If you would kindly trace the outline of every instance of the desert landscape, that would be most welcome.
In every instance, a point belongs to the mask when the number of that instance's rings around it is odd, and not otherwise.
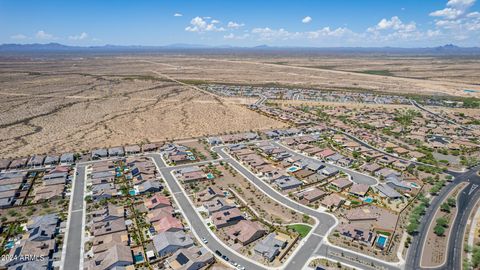
[[[19,58],[4,58],[0,63],[0,91],[2,108],[0,112],[0,155],[8,158],[39,153],[89,150],[93,147],[113,146],[144,142],[186,138],[239,131],[260,130],[283,127],[284,123],[259,115],[244,106],[253,100],[242,98],[228,98],[217,96],[196,87],[199,83],[214,82],[238,84],[269,84],[337,90],[362,90],[431,95],[480,96],[480,92],[465,92],[464,89],[479,90],[478,75],[475,70],[480,63],[479,59],[455,60],[457,69],[450,69],[451,76],[436,75],[450,59],[404,57],[400,59],[369,57],[294,57],[278,59],[268,56],[259,57],[247,56],[241,58],[216,55],[164,55],[128,56],[103,56],[81,55],[75,57]],[[388,76],[372,73],[360,73],[359,70],[380,70],[379,64],[395,67]],[[420,67],[420,72],[412,66]]]

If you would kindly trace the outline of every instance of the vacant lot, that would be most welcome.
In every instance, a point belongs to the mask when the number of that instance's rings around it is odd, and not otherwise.
[[[0,62],[0,157],[10,157],[51,152],[77,151],[100,147],[120,145],[145,141],[157,141],[176,138],[183,138],[236,131],[244,131],[284,126],[284,124],[260,115],[241,105],[225,101],[191,87],[149,71],[156,69],[157,65],[140,62],[115,59],[88,59],[86,60],[55,60],[43,62]]]
[[[270,56],[200,55],[172,55],[146,56],[92,56],[60,58],[21,58],[0,60],[0,157],[11,157],[40,153],[88,150],[92,148],[169,139],[178,139],[211,134],[282,127],[284,124],[252,112],[245,107],[246,99],[223,99],[195,88],[196,83],[213,82],[244,84],[272,84],[335,90],[342,89],[437,95],[480,96],[480,92],[466,93],[465,89],[479,90],[478,59],[446,59],[406,57],[398,59],[386,57],[338,57],[314,56],[275,58]],[[399,69],[412,73],[419,67],[430,75],[402,74]],[[440,72],[444,66],[451,67],[447,73]]]

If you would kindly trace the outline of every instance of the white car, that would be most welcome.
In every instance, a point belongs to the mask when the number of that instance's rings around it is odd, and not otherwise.
[[[209,241],[205,238],[202,238],[203,243],[207,244],[208,242]]]

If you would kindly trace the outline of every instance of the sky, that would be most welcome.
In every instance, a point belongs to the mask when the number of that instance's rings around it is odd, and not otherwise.
[[[261,1],[241,0],[218,1],[214,0],[194,1],[168,0],[158,1],[138,0],[134,1],[88,0],[79,1],[75,0],[62,1],[44,0],[0,0],[0,43],[48,43],[53,42],[70,45],[86,46],[111,44],[116,45],[135,45],[158,46],[174,44],[197,44],[215,46],[256,46],[260,45],[279,46],[324,47],[431,47],[449,44],[468,47],[480,45],[480,4],[475,0],[404,0],[400,1],[380,0],[310,0],[280,1],[266,0]]]

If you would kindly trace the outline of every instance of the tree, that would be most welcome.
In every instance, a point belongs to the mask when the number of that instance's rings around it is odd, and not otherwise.
[[[440,207],[441,211],[445,212],[450,213],[450,205],[446,202],[444,202]]]
[[[448,225],[448,221],[445,217],[441,217],[436,220],[437,225],[439,225],[443,227],[446,227]]]
[[[452,207],[456,207],[456,200],[453,198],[448,198],[447,201],[448,205]]]
[[[434,233],[438,236],[442,236],[444,234],[445,230],[445,228],[444,227],[439,225],[438,223],[434,228]]]

